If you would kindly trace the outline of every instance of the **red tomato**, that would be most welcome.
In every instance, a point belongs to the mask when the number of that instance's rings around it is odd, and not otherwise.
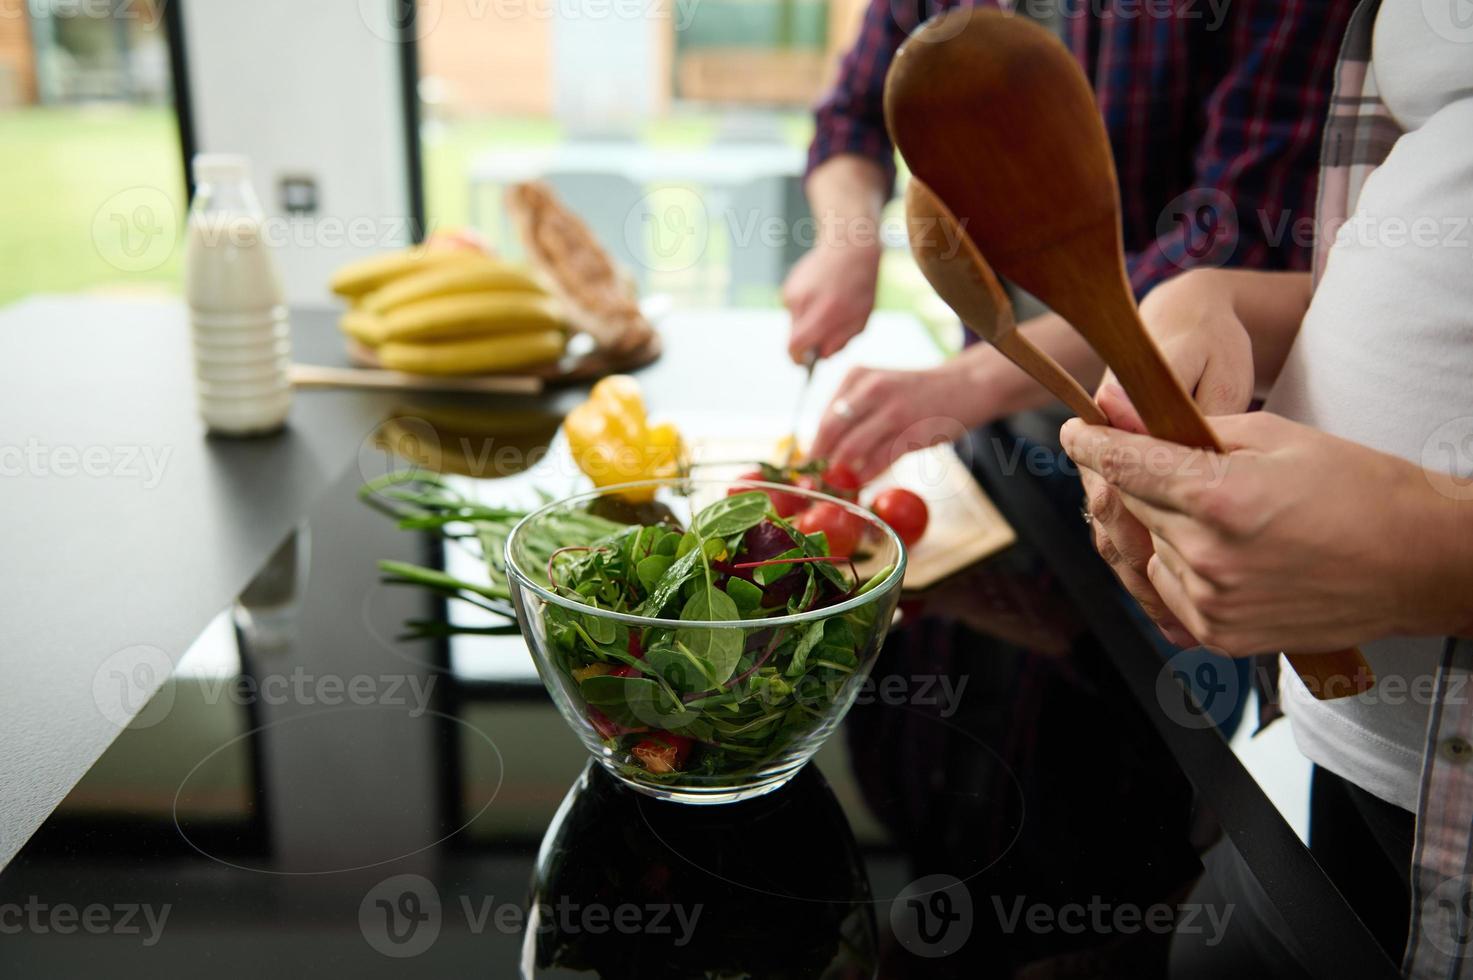
[[[857,476],[848,467],[835,463],[818,476],[807,474],[800,475],[794,483],[801,488],[824,493],[853,502],[857,501],[861,484]]]
[[[879,493],[872,502],[871,508],[879,518],[891,527],[907,546],[912,545],[922,537],[928,524],[929,514],[925,501],[915,493],[901,488],[890,488]]]
[[[851,502],[857,501],[861,482],[857,475],[844,464],[836,463],[827,467],[820,476],[821,485],[818,489]]]
[[[848,557],[853,555],[864,529],[864,520],[836,504],[821,502],[814,505],[802,513],[796,522],[797,529],[805,534],[824,533],[827,539],[830,555]]]
[[[809,500],[801,495],[777,490],[763,490],[771,500],[774,510],[779,517],[787,518],[799,513],[808,506]],[[736,479],[743,481],[769,482],[761,470],[753,470],[742,474]],[[748,492],[753,488],[734,486],[728,490],[727,496]]]
[[[587,710],[587,715],[590,722],[601,737],[607,739],[615,738],[625,734],[649,731],[646,727],[628,727],[616,723],[597,707],[589,706]]]
[[[665,731],[657,731],[635,745],[631,751],[645,769],[653,773],[670,773],[681,769],[690,753],[692,745],[692,739]]]

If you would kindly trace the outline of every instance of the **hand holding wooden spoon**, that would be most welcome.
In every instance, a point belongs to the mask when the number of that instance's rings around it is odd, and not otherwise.
[[[980,251],[997,271],[1039,298],[1083,334],[1121,383],[1152,435],[1181,445],[1222,452],[1215,435],[1142,326],[1125,270],[1117,178],[1110,144],[1091,89],[1077,62],[1053,33],[1028,19],[990,10],[955,8],[926,21],[897,52],[885,84],[885,114],[888,131],[912,172],[962,221]],[[1315,696],[1325,699],[1359,694],[1374,685],[1374,674],[1359,650],[1289,656],[1289,661]]]
[[[906,187],[905,200],[910,247],[919,267],[933,288],[969,329],[988,342],[1067,405],[1078,416],[1091,424],[1104,425],[1108,422],[1088,393],[1053,359],[1018,332],[1010,301],[992,270],[950,210],[918,179],[913,178]]]

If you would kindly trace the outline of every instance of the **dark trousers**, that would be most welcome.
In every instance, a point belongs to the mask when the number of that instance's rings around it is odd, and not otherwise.
[[[1310,851],[1393,961],[1400,963],[1407,938],[1410,904],[1410,869],[1414,835],[1414,814],[1369,794],[1356,785],[1316,765],[1311,783]]]

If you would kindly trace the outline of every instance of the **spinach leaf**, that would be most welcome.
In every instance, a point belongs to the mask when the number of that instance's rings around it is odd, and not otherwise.
[[[589,705],[597,707],[619,724],[634,727],[649,725],[674,730],[684,725],[693,717],[668,689],[656,680],[645,677],[617,677],[609,675],[594,675],[583,680],[579,686],[580,692]]]
[[[824,621],[823,642],[827,645],[835,645],[852,649],[859,645],[859,641],[846,617],[835,617]]]
[[[811,564],[802,572],[806,577],[805,586],[802,596],[790,599],[788,605],[788,613],[796,613],[810,608],[817,597],[819,588],[819,583],[817,575],[812,570]]]
[[[764,594],[762,589],[752,583],[734,576],[728,579],[725,586],[725,591],[733,600],[740,613],[744,616],[760,609]]]
[[[589,705],[597,707],[620,725],[636,726],[644,723],[635,710],[635,706],[652,701],[659,696],[659,686],[652,680],[640,677],[617,677],[604,674],[587,677],[579,685],[580,692]]]
[[[640,560],[636,567],[637,576],[642,586],[648,591],[653,589],[675,561],[673,557],[665,555],[655,554]]]
[[[785,673],[789,677],[797,677],[806,672],[806,662],[809,654],[823,638],[825,630],[826,621],[818,620],[809,627],[799,640],[794,650],[792,659]]]
[[[701,548],[692,548],[675,561],[652,587],[648,596],[634,612],[639,616],[658,617],[663,609],[703,564],[704,553]]]
[[[754,569],[754,578],[760,586],[768,586],[792,572],[801,566],[793,564],[771,564],[761,566]],[[774,556],[773,561],[799,557],[804,554],[801,548],[793,548]]]
[[[766,515],[771,502],[766,494],[760,491],[748,491],[720,499],[704,508],[695,516],[692,527],[695,533],[703,537],[725,537],[742,532],[758,524]]]
[[[581,615],[583,627],[596,644],[609,645],[614,643],[617,638],[617,624],[612,620],[590,613]]]
[[[704,662],[714,684],[723,683],[732,676],[742,655],[744,643],[744,630],[731,628],[694,628],[682,627],[676,631],[675,642],[686,647],[694,656]],[[682,609],[680,619],[688,621],[740,621],[740,613],[734,601],[726,593],[708,585],[690,598]]]
[[[656,673],[677,691],[685,693],[705,691],[717,686],[720,682],[712,676],[708,663],[698,657],[680,641],[656,644],[645,653],[643,669]]]
[[[842,592],[848,592],[852,585],[843,573],[832,562],[817,562],[811,564]],[[810,557],[828,556],[829,550],[826,535],[806,535],[803,542],[803,555]]]
[[[816,648],[810,658],[816,663],[821,662],[825,665],[848,672],[858,668],[859,660],[854,647],[837,645],[826,642]]]

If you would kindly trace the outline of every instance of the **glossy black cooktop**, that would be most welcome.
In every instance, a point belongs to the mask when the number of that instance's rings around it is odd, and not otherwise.
[[[1253,828],[1225,827],[1194,785],[1205,778],[1163,740],[1163,729],[1108,655],[1087,612],[1062,589],[1028,515],[1014,515],[1021,543],[923,595],[907,598],[869,686],[839,732],[794,782],[768,797],[724,807],[687,807],[636,796],[593,767],[544,694],[519,637],[471,635],[399,640],[409,621],[446,621],[442,599],[378,581],[376,558],[445,563],[465,574],[465,556],[395,527],[355,498],[357,467],[320,503],[0,876],[0,976],[233,976],[1010,977],[1302,976],[1320,973],[1301,915],[1264,897]],[[526,491],[526,474],[481,488],[482,496]],[[147,677],[114,676],[98,682],[147,687]]]

